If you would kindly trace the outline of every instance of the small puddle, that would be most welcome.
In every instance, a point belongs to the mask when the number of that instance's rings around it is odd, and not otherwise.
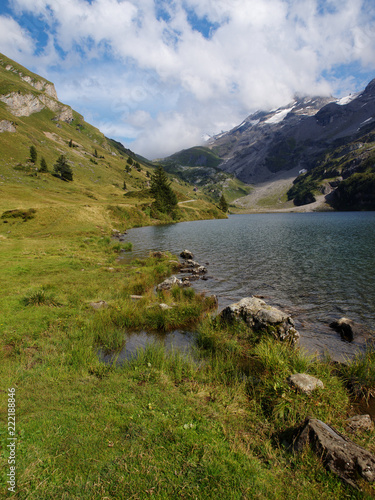
[[[194,338],[194,334],[191,332],[176,330],[175,331],[163,333],[143,331],[125,334],[125,344],[121,351],[111,351],[109,352],[103,349],[99,349],[98,354],[100,361],[111,365],[115,360],[117,364],[121,364],[135,357],[138,349],[144,349],[147,345],[154,344],[159,344],[165,347],[166,351],[169,352],[176,349],[184,355],[192,353],[193,348],[196,344]]]

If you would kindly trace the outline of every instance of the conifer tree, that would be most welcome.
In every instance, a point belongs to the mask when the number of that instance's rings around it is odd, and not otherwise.
[[[223,211],[225,213],[227,213],[229,207],[224,195],[223,193],[219,201],[219,209]]]
[[[39,173],[40,172],[48,172],[48,167],[46,161],[44,157],[42,157],[40,163]]]
[[[34,145],[33,144],[30,148],[30,158],[31,162],[35,164],[37,159],[37,151]]]
[[[56,163],[54,165],[54,172],[63,180],[69,181],[73,181],[73,174],[72,170],[67,161],[66,157],[62,154],[58,159]]]
[[[170,186],[171,184],[162,166],[157,166],[155,173],[151,175],[151,185],[150,190],[155,200],[153,206],[160,212],[165,213],[172,212],[177,206],[178,201],[176,195]]]

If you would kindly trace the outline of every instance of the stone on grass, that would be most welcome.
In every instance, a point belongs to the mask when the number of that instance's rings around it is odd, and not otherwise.
[[[364,415],[357,415],[352,417],[347,420],[348,427],[353,431],[369,431],[373,430],[374,426],[374,425],[371,419],[370,415],[366,414]]]
[[[168,278],[158,285],[157,284],[156,290],[159,291],[165,290],[169,290],[174,286],[180,286],[178,287],[188,286],[187,284],[182,282],[181,280],[174,276]]]
[[[294,445],[295,451],[301,451],[306,445],[310,445],[312,448],[323,461],[325,467],[338,476],[344,481],[350,485],[356,488],[357,486],[356,482],[359,476],[369,482],[375,481],[375,456],[346,437],[328,425],[318,419],[308,418],[298,430]]]
[[[297,389],[302,392],[308,394],[318,388],[324,388],[324,385],[322,381],[310,375],[304,373],[292,374],[288,379],[288,382],[292,387]]]
[[[109,306],[107,302],[102,300],[100,301],[94,302],[90,302],[90,304],[89,304],[92,308],[97,310],[100,309],[107,308]]]

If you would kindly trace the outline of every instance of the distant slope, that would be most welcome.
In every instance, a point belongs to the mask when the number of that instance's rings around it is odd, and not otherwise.
[[[109,220],[116,211],[108,210],[109,206],[122,206],[126,208],[135,207],[141,212],[137,224],[151,223],[149,208],[153,200],[149,191],[150,177],[154,170],[154,165],[126,148],[121,143],[107,138],[96,128],[85,121],[83,117],[69,106],[59,101],[53,83],[31,72],[0,53],[0,210],[36,208],[40,210],[50,210],[52,205],[97,205],[101,212],[100,220]],[[210,218],[223,215],[208,199],[197,194],[190,185],[173,180],[172,185],[180,200],[196,199],[197,203],[180,209],[182,218]],[[73,172],[73,182],[65,182],[53,175],[54,165],[60,155],[64,155]],[[31,145],[37,150],[37,158],[34,164],[30,158]],[[44,157],[49,172],[41,172],[41,161]]]
[[[277,173],[297,168],[311,170],[322,159],[328,150],[341,140],[340,144],[349,143],[363,135],[366,130],[375,130],[375,79],[361,93],[341,99],[316,97],[297,98],[287,106],[268,112],[260,111],[250,116],[241,124],[230,131],[211,138],[206,145],[222,160],[220,168],[227,172],[233,173],[242,181],[255,184],[271,180]]]
[[[180,151],[166,158],[161,161],[166,171],[174,175],[183,181],[188,183],[194,185],[196,190],[218,201],[222,193],[229,202],[246,195],[251,191],[251,187],[236,178],[233,174],[229,174],[217,167],[222,161],[217,155],[208,148],[199,146]]]

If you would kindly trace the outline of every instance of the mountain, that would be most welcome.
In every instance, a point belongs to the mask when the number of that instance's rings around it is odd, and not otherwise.
[[[297,167],[308,170],[313,167],[319,156],[338,139],[353,140],[364,126],[375,125],[375,80],[373,80],[362,93],[342,99],[315,97],[297,98],[287,106],[269,112],[259,111],[248,117],[242,124],[228,132],[214,137],[208,141],[207,146],[223,160],[219,167],[225,171],[233,173],[242,181],[255,184],[271,179],[275,173]]]
[[[68,211],[71,217],[82,218],[84,225],[89,217],[94,224],[106,224],[111,220],[124,222],[135,219],[137,226],[152,222],[152,216],[158,216],[150,210],[153,199],[149,189],[151,176],[154,171],[155,165],[126,148],[120,143],[106,137],[96,128],[85,121],[84,117],[59,100],[53,83],[0,54],[0,210],[36,209],[41,220],[50,217],[58,203],[60,212]],[[206,195],[194,191],[194,187],[171,176],[172,187],[181,203],[179,209],[180,217],[188,219],[219,217],[223,215]],[[53,168],[60,156],[65,156],[67,167],[72,172],[73,182],[67,182],[67,177],[57,175]],[[189,204],[181,204],[189,199]]]
[[[372,80],[362,92],[339,99],[332,97],[297,97],[289,105],[270,111],[259,111],[249,116],[239,125],[228,132],[221,133],[209,139],[203,147],[190,149],[171,156],[168,161],[173,159],[183,166],[207,165],[215,158],[215,167],[234,175],[245,183],[264,186],[280,179],[294,178],[300,172],[288,194],[288,200],[294,200],[294,205],[304,205],[315,201],[315,194],[331,195],[325,200],[336,209],[373,209],[375,192],[371,178],[373,171],[372,161],[374,145],[375,117],[375,80]],[[361,174],[349,182],[348,178],[355,174]],[[199,154],[192,155],[191,151],[199,150]],[[357,196],[357,201],[349,199],[353,196]],[[341,181],[345,182],[337,189]],[[283,197],[279,191],[278,198]],[[365,181],[363,175],[367,176]]]

